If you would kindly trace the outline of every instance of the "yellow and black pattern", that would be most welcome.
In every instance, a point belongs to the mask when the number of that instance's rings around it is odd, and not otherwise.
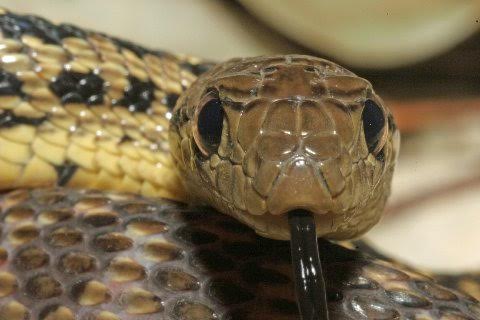
[[[200,65],[193,59],[145,49],[125,41],[114,39],[99,33],[90,32],[68,25],[54,25],[40,17],[16,15],[3,10],[0,19],[1,38],[0,43],[0,170],[3,174],[0,183],[1,189],[55,185],[121,190],[152,196],[163,196],[182,199],[182,190],[172,167],[167,137],[170,113],[178,97],[208,65]]]

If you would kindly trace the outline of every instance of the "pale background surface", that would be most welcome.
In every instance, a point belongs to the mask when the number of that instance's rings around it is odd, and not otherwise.
[[[136,42],[153,48],[166,49],[176,52],[190,54],[214,60],[223,60],[234,57],[277,53],[302,52],[299,48],[248,15],[237,5],[231,1],[209,0],[114,0],[37,0],[33,1],[23,0],[1,0],[0,5],[15,11],[32,13],[47,17],[56,22],[67,22],[94,30],[98,30]]]
[[[278,53],[301,53],[306,51],[258,22],[238,6],[227,1],[207,0],[192,1],[184,0],[138,0],[134,1],[122,0],[39,0],[33,1],[1,0],[0,5],[21,13],[35,13],[57,22],[66,22],[112,34],[151,47],[195,55],[214,60],[223,60],[231,57]],[[480,255],[478,251],[480,219],[480,186],[463,189],[459,192],[444,195],[411,207],[403,213],[387,218],[368,235],[376,244],[388,253],[404,258],[417,265],[449,270],[472,269],[480,266]],[[395,205],[415,196],[448,184],[475,176],[480,177],[479,119],[439,131],[431,131],[406,140],[395,179],[391,205]]]

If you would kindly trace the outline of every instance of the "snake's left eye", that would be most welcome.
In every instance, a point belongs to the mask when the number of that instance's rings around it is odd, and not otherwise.
[[[385,116],[383,111],[379,105],[374,101],[369,99],[365,101],[364,108],[362,114],[362,118],[364,134],[368,149],[370,153],[375,153],[373,152],[379,151],[380,143],[382,139],[385,128]]]
[[[197,114],[196,123],[196,129],[194,133],[194,137],[199,148],[202,153],[207,156],[217,151],[221,141],[223,129],[224,111],[221,100],[214,94],[209,94],[202,102]]]

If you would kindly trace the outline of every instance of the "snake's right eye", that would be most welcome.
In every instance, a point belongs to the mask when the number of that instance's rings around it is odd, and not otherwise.
[[[369,99],[365,101],[364,108],[362,114],[362,118],[364,134],[368,149],[370,153],[374,153],[379,149],[382,139],[385,128],[385,116],[383,111],[379,105],[374,101]]]
[[[217,151],[221,141],[223,129],[224,111],[221,100],[214,94],[210,94],[204,99],[203,99],[199,110],[197,114],[196,123],[196,130],[194,130],[194,137],[199,148],[202,153],[207,156]]]

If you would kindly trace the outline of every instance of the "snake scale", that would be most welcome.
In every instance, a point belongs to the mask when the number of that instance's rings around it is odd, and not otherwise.
[[[388,193],[398,146],[398,134],[391,115],[368,81],[333,63],[313,57],[295,55],[237,59],[216,66],[200,59],[147,49],[133,43],[66,24],[57,25],[37,16],[15,14],[2,8],[0,16],[0,187],[4,191],[0,197],[0,320],[12,320],[219,319],[298,319],[288,242],[273,239],[289,239],[285,212],[299,207],[315,212],[317,234],[332,239],[347,239],[365,233],[380,217]],[[399,263],[380,259],[375,253],[361,253],[350,243],[335,244],[322,239],[319,243],[325,274],[330,319],[480,319],[480,307],[476,298],[438,284],[435,279]],[[185,206],[189,202],[211,206]]]

